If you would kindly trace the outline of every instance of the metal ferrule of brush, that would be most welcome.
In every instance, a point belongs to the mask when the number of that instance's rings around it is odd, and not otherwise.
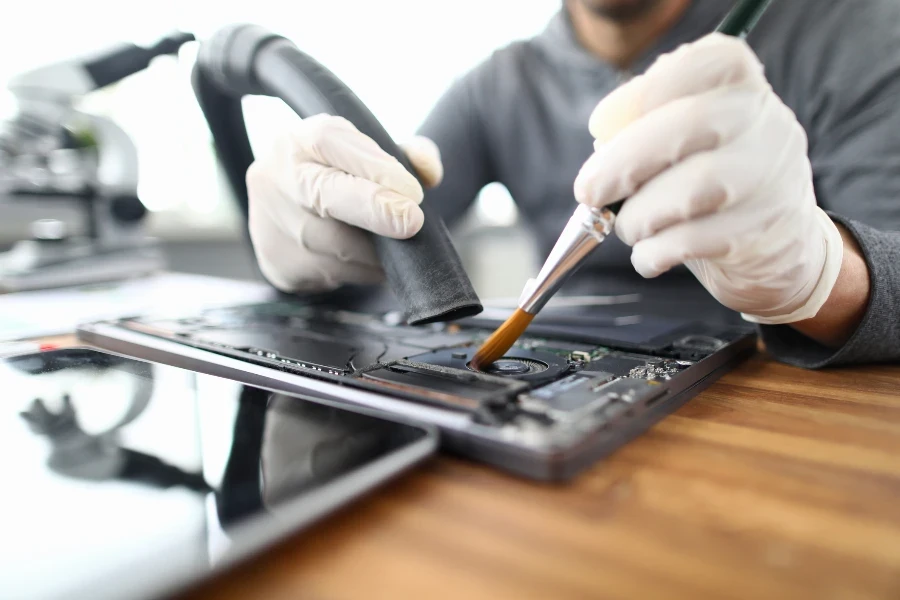
[[[559,289],[572,273],[580,267],[591,252],[606,239],[612,230],[616,215],[607,208],[594,208],[584,205],[579,205],[565,227],[536,278],[529,281],[519,300],[518,308],[533,315],[540,311],[549,300]]]

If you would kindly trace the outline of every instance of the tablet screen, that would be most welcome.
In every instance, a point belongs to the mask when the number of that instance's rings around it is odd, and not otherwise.
[[[0,433],[4,499],[0,507],[0,590],[2,598],[148,597],[206,573],[253,546],[305,524],[402,467],[396,461],[373,477],[371,465],[382,465],[429,436],[427,431],[339,408],[180,369],[126,359],[84,349],[72,349],[14,358],[0,362]],[[343,485],[360,473],[369,473],[357,487]]]

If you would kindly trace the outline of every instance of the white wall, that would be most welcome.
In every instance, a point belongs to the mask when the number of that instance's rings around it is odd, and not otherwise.
[[[156,0],[142,3],[94,0],[10,1],[0,22],[0,82],[27,68],[97,49],[116,41],[148,42],[173,29],[192,31],[202,37],[231,22],[254,22],[286,35],[336,73],[370,106],[392,135],[401,140],[412,134],[447,85],[498,47],[539,32],[560,5],[560,0],[457,0],[440,2],[423,0],[297,0],[293,1],[247,0],[236,2],[201,0]],[[141,157],[141,198],[157,212],[157,223],[189,223],[198,228],[229,222],[228,210],[209,150],[209,137],[192,97],[187,76],[196,48],[186,47],[178,60],[159,60],[151,69],[89,99],[84,107],[111,115],[134,137]],[[291,117],[285,107],[264,100],[251,102],[248,118],[254,145],[259,147]],[[9,114],[15,106],[9,97],[0,95],[0,115]]]

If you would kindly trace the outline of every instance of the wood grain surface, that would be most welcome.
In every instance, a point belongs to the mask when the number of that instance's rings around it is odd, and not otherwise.
[[[785,366],[758,355],[732,372],[647,433],[566,486],[533,483],[454,458],[439,457],[315,527],[184,596],[191,599],[501,598],[813,598],[817,599],[900,598],[900,367],[875,367],[811,372]]]

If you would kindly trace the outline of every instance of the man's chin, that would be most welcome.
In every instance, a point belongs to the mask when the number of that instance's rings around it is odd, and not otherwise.
[[[633,21],[642,17],[651,12],[660,2],[660,0],[580,0],[585,7],[596,16],[622,23]]]

